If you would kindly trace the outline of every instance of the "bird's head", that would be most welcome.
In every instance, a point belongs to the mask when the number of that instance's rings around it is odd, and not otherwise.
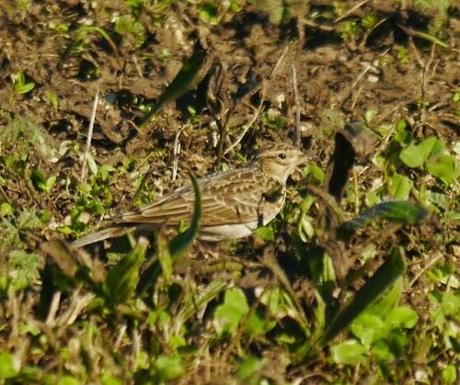
[[[293,145],[284,143],[280,143],[266,148],[258,155],[256,159],[260,164],[264,172],[268,175],[278,180],[283,184],[284,184],[291,173],[299,166],[307,163],[307,157],[299,148]]]

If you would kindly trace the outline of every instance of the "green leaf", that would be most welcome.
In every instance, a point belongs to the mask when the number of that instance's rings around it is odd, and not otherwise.
[[[368,348],[376,341],[384,337],[385,337],[387,331],[384,327],[385,325],[383,320],[375,314],[371,314],[367,312],[363,312],[361,315],[354,320],[351,326],[352,333],[356,336],[365,347]]]
[[[13,378],[17,375],[19,371],[18,369],[19,369],[14,357],[11,353],[7,352],[0,352],[0,380],[4,380],[6,379]]]
[[[401,278],[396,280],[392,286],[379,301],[369,307],[365,312],[376,315],[380,318],[384,320],[389,313],[396,307],[400,300],[403,290],[403,279]]]
[[[39,278],[40,257],[34,253],[29,253],[23,250],[14,250],[9,253],[9,267],[10,273],[14,278],[11,283],[12,287],[16,290],[22,290],[34,284]]]
[[[345,232],[353,232],[366,225],[380,219],[386,219],[394,222],[406,224],[415,224],[420,222],[428,216],[428,211],[420,206],[409,201],[394,201],[382,202],[366,210],[356,218],[350,221],[343,223],[338,230]]]
[[[371,351],[373,355],[377,357],[379,361],[385,362],[389,362],[394,361],[395,357],[390,348],[389,344],[387,340],[379,340],[371,347]]]
[[[445,314],[453,316],[456,315],[460,317],[460,293],[456,293],[452,291],[451,291],[444,293],[442,296],[441,306]]]
[[[301,176],[306,177],[310,175],[319,182],[323,183],[325,179],[325,172],[319,167],[317,165],[311,164],[312,165],[308,165],[303,171]]]
[[[45,94],[46,100],[51,106],[56,113],[58,111],[59,103],[59,98],[57,94],[54,90],[47,90]]]
[[[28,83],[20,84],[16,84],[15,87],[15,91],[20,94],[25,94],[33,90],[35,86],[35,84],[34,82],[30,82]]]
[[[199,188],[198,183],[194,175],[190,171],[189,175],[191,179],[194,191],[195,198],[194,205],[194,209],[192,217],[191,223],[188,229],[182,233],[178,234],[170,243],[169,247],[169,251],[172,258],[177,258],[185,253],[189,248],[198,234],[200,229],[201,211],[202,210],[201,193]]]
[[[60,378],[57,383],[60,385],[81,385],[84,384],[74,377],[73,376],[65,375]]]
[[[263,367],[263,362],[264,361],[259,358],[252,356],[247,356],[239,365],[237,371],[237,375],[240,380],[244,380],[248,379],[259,372]]]
[[[331,348],[332,356],[334,362],[340,364],[353,365],[357,364],[366,360],[366,348],[357,341],[353,339],[351,339],[336,345]]]
[[[416,145],[412,143],[400,152],[400,160],[409,167],[414,168],[423,166],[426,161],[432,156],[440,154],[444,149],[444,143],[440,140],[435,137],[429,137]]]
[[[409,329],[414,327],[418,321],[418,316],[416,312],[411,308],[407,306],[401,306],[393,309],[388,315],[385,320],[386,327],[390,329]]]
[[[142,126],[149,122],[153,116],[157,114],[163,106],[167,103],[175,100],[194,87],[201,79],[204,75],[204,68],[208,57],[206,49],[197,41],[192,54],[183,65],[179,72],[170,84],[161,95],[156,103],[149,112],[146,113],[140,124]]]
[[[275,237],[273,229],[271,227],[263,226],[265,227],[260,227],[255,230],[254,233],[255,235],[259,237],[263,240],[267,242],[272,241],[274,241]]]
[[[141,265],[144,260],[146,251],[148,246],[148,242],[142,238],[140,240],[129,254],[123,258],[114,266],[109,271],[104,285],[105,293],[109,305],[115,305],[123,303],[132,298],[139,280],[139,270]]]
[[[276,320],[271,320],[266,314],[258,311],[255,311],[249,316],[245,322],[245,329],[249,336],[259,336],[274,328],[276,324]]]
[[[386,261],[354,296],[350,302],[340,309],[327,328],[323,338],[324,343],[328,342],[342,331],[363,311],[370,305],[379,299],[382,294],[387,290],[396,279],[404,273],[405,269],[405,263],[399,251],[395,248]]]
[[[104,385],[123,385],[123,382],[119,379],[107,373],[104,373],[101,378],[101,384]]]
[[[158,378],[158,383],[164,383],[168,381],[171,381],[181,376],[184,372],[184,368],[182,364],[181,356],[172,356],[160,355],[156,360],[154,365],[156,377]]]
[[[12,206],[8,203],[6,202],[4,202],[0,204],[0,217],[8,216],[9,215],[13,214],[14,211]]]
[[[455,182],[455,180],[459,177],[460,173],[460,167],[456,161],[451,155],[447,154],[442,154],[429,160],[427,164],[427,171],[432,175],[440,179],[444,184],[448,186]]]
[[[406,176],[402,175],[398,173],[394,173],[389,180],[389,193],[392,198],[399,200],[405,200],[409,198],[410,191],[413,185],[412,181]]]
[[[35,188],[41,191],[46,192],[50,192],[56,181],[56,177],[54,176],[47,178],[37,169],[32,170],[31,178],[32,182]]]
[[[236,330],[241,320],[249,311],[249,306],[244,292],[238,288],[234,288],[227,290],[224,296],[224,303],[217,307],[214,316],[215,327],[219,335],[228,334],[226,333],[233,334]]]
[[[456,365],[452,364],[451,364],[447,366],[442,370],[442,375],[443,383],[446,384],[454,384],[457,378],[457,369]]]
[[[115,31],[123,36],[127,35],[131,35],[135,42],[135,47],[140,47],[144,43],[145,39],[145,29],[143,25],[139,22],[131,15],[123,15],[118,18],[115,22]]]
[[[171,257],[169,248],[167,240],[159,233],[157,236],[156,243],[157,255],[162,269],[163,275],[167,282],[170,282],[172,276],[173,270],[173,260]]]
[[[211,24],[212,25],[217,25],[219,20],[218,19],[219,14],[218,13],[218,9],[217,5],[210,2],[202,2],[198,7],[198,14],[200,19]]]
[[[43,225],[40,219],[34,209],[30,210],[22,211],[17,220],[18,227],[25,230],[31,230],[41,228]]]
[[[185,323],[188,320],[194,315],[202,311],[209,303],[217,298],[223,291],[228,286],[228,282],[220,281],[215,279],[199,293],[198,296],[194,296],[190,301],[186,301],[183,305],[179,310],[175,318]]]
[[[26,82],[26,78],[23,72],[19,72],[12,76],[14,86],[14,90],[19,94],[25,94],[33,90],[35,86],[35,82]]]

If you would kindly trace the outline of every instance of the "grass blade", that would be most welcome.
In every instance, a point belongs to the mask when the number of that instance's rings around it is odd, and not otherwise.
[[[390,285],[400,276],[405,272],[406,266],[400,251],[398,249],[394,249],[387,260],[355,295],[355,297],[336,314],[326,331],[322,340],[325,345],[341,332],[365,309],[371,304],[375,302]]]
[[[354,219],[345,223],[340,226],[339,231],[347,233],[353,232],[366,225],[379,219],[386,219],[395,222],[406,224],[415,224],[420,222],[428,216],[428,211],[424,208],[416,204],[409,201],[399,201],[395,200],[395,201],[382,202],[366,210]]]
[[[193,186],[195,196],[193,216],[189,228],[184,232],[179,234],[170,242],[169,247],[170,254],[173,259],[175,259],[182,255],[191,245],[193,241],[199,233],[202,207],[201,197],[201,193],[199,188],[198,183],[195,177],[190,170],[189,173]]]
[[[142,126],[149,122],[154,115],[158,113],[163,106],[167,103],[177,99],[184,94],[199,82],[201,77],[205,74],[201,70],[204,68],[207,61],[207,50],[202,46],[198,40],[195,46],[192,54],[183,65],[179,72],[170,84],[160,96],[158,100],[151,110],[145,114],[140,124]]]

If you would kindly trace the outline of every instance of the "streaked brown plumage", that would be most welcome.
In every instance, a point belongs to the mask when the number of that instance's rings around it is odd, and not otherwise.
[[[300,150],[290,144],[277,144],[260,153],[247,167],[233,170],[225,173],[213,175],[198,180],[202,198],[202,208],[200,238],[204,240],[213,241],[240,238],[250,235],[257,226],[266,224],[274,218],[284,205],[286,182],[288,177],[297,166],[305,163],[306,159]],[[130,227],[144,225],[157,225],[176,226],[180,223],[189,221],[192,215],[194,200],[194,193],[191,183],[166,195],[159,200],[148,205],[138,210],[126,212],[110,220],[110,227],[83,237],[73,242],[70,247],[76,248],[107,239],[124,235]]]

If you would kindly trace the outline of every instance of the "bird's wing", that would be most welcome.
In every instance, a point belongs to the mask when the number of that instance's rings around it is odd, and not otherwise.
[[[283,188],[275,179],[264,179],[263,184],[252,170],[243,171],[239,170],[218,176],[209,177],[199,180],[202,198],[202,226],[211,226],[229,224],[243,223],[257,220],[261,213],[261,204],[265,197],[264,192]],[[151,224],[158,223],[164,223],[168,225],[174,225],[184,221],[190,220],[193,211],[194,197],[193,189],[188,185],[165,196],[158,201],[138,210],[125,213],[118,218],[116,222],[135,224],[147,223]]]

